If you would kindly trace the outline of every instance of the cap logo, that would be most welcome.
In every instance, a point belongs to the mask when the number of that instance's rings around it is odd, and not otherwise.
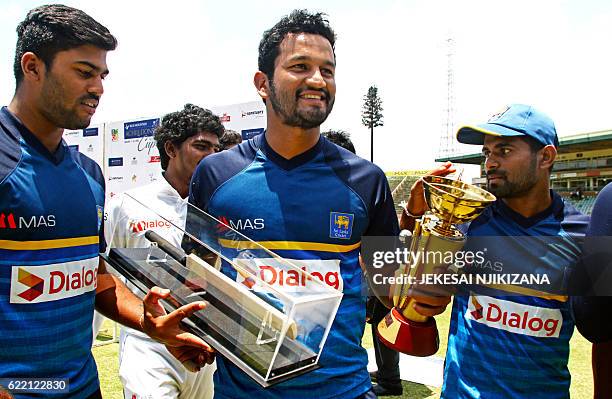
[[[496,121],[500,119],[510,108],[509,106],[505,106],[505,107],[492,115],[490,117],[488,121],[488,123],[491,123]]]

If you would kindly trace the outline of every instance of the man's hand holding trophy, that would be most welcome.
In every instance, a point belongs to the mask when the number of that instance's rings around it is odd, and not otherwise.
[[[457,273],[456,265],[448,262],[448,256],[436,256],[436,254],[455,254],[463,248],[467,237],[456,227],[474,219],[489,205],[495,201],[495,197],[484,189],[456,180],[444,177],[456,171],[451,163],[447,162],[418,180],[412,187],[409,200],[400,220],[400,226],[405,229],[412,228],[409,262],[399,264],[394,276],[396,283],[391,284],[389,298],[380,298],[382,302],[391,308],[391,312],[378,324],[377,335],[384,344],[400,352],[416,356],[428,356],[433,354],[439,349],[439,339],[434,316],[443,312],[450,301],[452,287],[423,283],[423,277],[439,274]]]

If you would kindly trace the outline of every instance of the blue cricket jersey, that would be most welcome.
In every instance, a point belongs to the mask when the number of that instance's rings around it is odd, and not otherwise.
[[[477,294],[469,292],[454,297],[445,366],[442,398],[569,398],[570,375],[567,366],[569,354],[569,343],[574,327],[567,296],[542,292],[529,296],[511,294],[517,287],[499,287],[479,289]],[[476,243],[479,238],[496,237],[487,248],[486,254],[476,273],[497,267],[505,268],[503,272],[511,272],[508,268],[517,267],[529,273],[545,273],[553,280],[564,282],[580,256],[580,245],[586,230],[588,219],[551,190],[552,204],[548,209],[530,218],[526,218],[515,212],[499,200],[469,225],[467,249],[471,249],[470,240]]]
[[[54,395],[42,390],[40,394],[14,394],[16,398],[43,397],[85,398],[99,388],[96,366],[91,352],[92,336],[92,325],[104,198],[104,180],[99,167],[92,160],[68,148],[63,141],[53,155],[40,142],[7,108],[0,109],[0,378],[58,378],[67,380],[70,392]]]
[[[215,398],[355,398],[370,390],[371,384],[367,369],[367,355],[361,344],[365,321],[365,297],[362,291],[363,277],[358,258],[362,236],[398,235],[399,229],[391,195],[386,178],[379,168],[321,137],[314,147],[290,160],[285,159],[273,151],[262,134],[236,147],[205,158],[196,169],[191,183],[190,202],[228,224],[233,226],[255,241],[265,242],[265,246],[285,258],[301,262],[311,272],[316,271],[328,285],[341,290],[344,294],[319,361],[321,368],[264,390],[243,372],[222,357],[217,357],[217,371],[215,375]],[[265,270],[272,284],[282,287],[282,277],[273,270]],[[235,280],[236,272],[229,267],[221,269]]]
[[[604,342],[612,340],[612,319],[608,316],[612,307],[612,299],[610,286],[612,265],[612,217],[612,184],[608,184],[598,195],[594,206],[585,244],[581,267],[577,269],[572,277],[575,293],[581,295],[572,297],[572,305],[577,327],[581,334],[592,342]]]

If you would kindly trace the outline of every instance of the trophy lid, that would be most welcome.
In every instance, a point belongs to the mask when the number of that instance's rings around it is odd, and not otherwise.
[[[439,176],[423,176],[425,196],[428,205],[432,212],[443,222],[455,224],[461,224],[475,219],[485,208],[496,200],[495,196],[489,192],[481,188],[461,181]]]

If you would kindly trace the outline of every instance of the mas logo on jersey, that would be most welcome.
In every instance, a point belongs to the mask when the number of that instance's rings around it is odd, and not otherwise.
[[[233,259],[236,263],[257,276],[266,283],[285,292],[307,292],[312,293],[316,291],[318,283],[313,283],[313,280],[317,280],[327,285],[340,291],[343,291],[343,281],[340,270],[340,261],[336,259],[328,260],[315,259],[307,260],[286,259],[299,269],[297,270],[274,258],[253,258],[251,259]],[[254,278],[242,276],[239,272],[236,278],[237,282],[242,283],[251,289],[256,283]]]
[[[22,303],[20,304],[47,302],[77,296],[95,290],[97,285],[97,279],[98,257],[88,259],[40,266],[13,266],[11,274],[10,303]]]
[[[351,238],[354,218],[354,214],[343,213],[337,212],[330,212],[330,238],[349,239]]]
[[[33,228],[54,227],[56,223],[55,215],[35,215],[27,217],[17,216],[13,213],[7,212],[0,212],[0,229],[24,229]]]
[[[235,230],[241,231],[256,230],[261,230],[265,228],[265,222],[263,218],[252,218],[234,219],[230,219],[225,216],[218,216],[219,223],[215,226],[218,233],[224,233],[230,230],[230,227]]]
[[[537,337],[554,338],[558,338],[563,322],[563,318],[560,310],[533,306],[503,300],[486,296],[479,296],[471,295],[468,303],[468,307],[465,318],[486,325],[490,327],[507,331],[514,333]]]

